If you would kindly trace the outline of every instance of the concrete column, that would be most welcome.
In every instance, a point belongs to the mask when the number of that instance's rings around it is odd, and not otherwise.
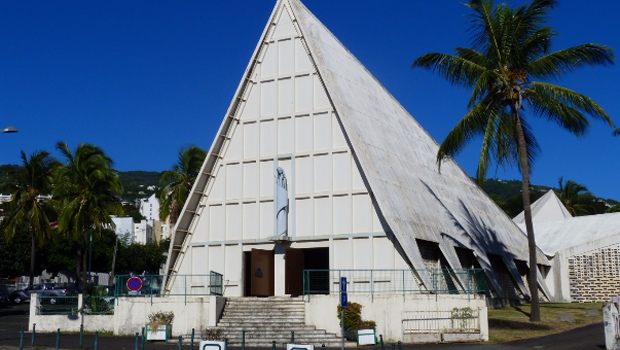
[[[39,306],[39,301],[38,294],[33,293],[31,296],[29,315],[28,331],[32,332],[32,325],[37,322],[37,310]]]
[[[274,251],[274,281],[275,285],[274,292],[275,295],[285,295],[285,246],[282,244],[275,244]]]
[[[481,340],[484,341],[488,341],[489,339],[489,335],[488,314],[488,309],[489,308],[486,307],[479,309],[479,320],[480,332]]]

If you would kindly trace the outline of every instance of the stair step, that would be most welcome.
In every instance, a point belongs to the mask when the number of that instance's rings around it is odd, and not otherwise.
[[[320,349],[323,343],[327,348],[340,348],[342,343],[340,339],[337,339],[333,341],[327,341],[317,342],[311,341],[305,342],[296,340],[294,344],[304,344],[302,345],[310,344],[316,346],[314,347]],[[271,348],[272,344],[272,341],[266,341],[250,342],[246,341],[245,344],[246,347],[267,347]],[[352,347],[357,347],[357,344],[354,342],[345,342],[345,347],[349,348]],[[276,345],[279,347],[285,347],[286,345],[291,343],[287,341],[285,342],[280,342],[276,341]],[[238,342],[233,343],[229,342],[229,346],[234,347],[241,347],[242,343]]]
[[[227,338],[229,346],[241,346],[244,332],[245,330],[245,346],[252,347],[271,347],[273,340],[280,346],[290,343],[291,331],[294,331],[295,344],[312,344],[319,347],[323,344],[330,347],[341,347],[341,339],[334,334],[328,333],[322,329],[318,329],[314,326],[305,325],[305,303],[301,298],[279,297],[258,298],[254,297],[235,297],[227,298],[222,315],[216,327],[222,331],[223,336]],[[346,347],[355,346],[357,343],[347,342]]]
[[[283,336],[290,338],[292,334],[288,331],[276,330],[264,330],[260,329],[262,330],[245,331],[246,337],[260,337],[264,335],[268,335]],[[302,337],[308,335],[313,335],[311,336],[320,335],[324,335],[329,334],[324,330],[319,330],[315,329],[305,330],[295,330],[295,337],[299,336]],[[225,329],[222,333],[229,337],[242,337],[243,330],[231,329]]]

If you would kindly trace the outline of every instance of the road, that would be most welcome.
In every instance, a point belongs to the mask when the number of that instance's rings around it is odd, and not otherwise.
[[[435,344],[407,345],[403,346],[403,350],[417,350],[421,349],[440,350],[446,349],[469,350],[518,350],[525,349],[564,350],[597,350],[604,349],[604,332],[602,323],[596,323],[567,332],[538,338],[499,344]],[[22,326],[27,330],[29,307],[28,303],[20,305],[12,305],[7,308],[0,308],[0,350],[16,350],[19,345],[20,331]],[[98,350],[108,350],[135,349],[135,337],[99,337]],[[56,339],[56,334],[43,334],[37,333],[35,343],[38,350],[55,349]],[[60,334],[60,349],[77,349],[79,344],[79,334]],[[178,349],[178,343],[146,343],[145,350],[166,350]],[[85,334],[83,339],[84,349],[94,349],[94,336],[90,334]],[[24,348],[31,349],[31,333],[24,333]],[[184,343],[182,349],[190,349],[189,343]],[[391,344],[385,344],[385,350],[391,350]],[[197,341],[193,349],[198,349]],[[231,348],[231,350],[238,350],[239,348]],[[369,350],[373,347],[365,347]]]

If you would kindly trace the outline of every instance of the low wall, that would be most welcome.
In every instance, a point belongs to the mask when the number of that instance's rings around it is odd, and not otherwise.
[[[371,294],[357,294],[348,293],[348,302],[356,302],[362,305],[362,319],[375,321],[377,325],[377,335],[382,334],[385,342],[434,342],[440,339],[440,334],[436,337],[431,334],[424,335],[420,333],[415,336],[405,335],[403,327],[403,318],[406,313],[417,312],[449,312],[455,308],[461,309],[466,308],[477,311],[479,326],[479,335],[464,334],[460,337],[451,332],[448,338],[457,338],[453,341],[481,340],[485,341],[489,338],[488,325],[488,312],[485,298],[481,296],[416,294],[406,295],[403,299],[403,294],[375,294],[373,298]],[[340,324],[337,315],[337,307],[339,303],[339,294],[310,296],[305,311],[306,324],[315,326],[320,329],[324,329],[332,333],[341,334]],[[448,341],[445,336],[443,340]]]
[[[97,331],[102,332],[106,331],[113,332],[114,315],[82,315],[78,314],[70,315],[63,314],[55,315],[38,315],[37,310],[40,305],[40,300],[34,294],[30,303],[30,315],[28,329],[31,332],[35,323],[37,332],[55,332],[58,328],[63,332],[80,332],[80,325],[84,324],[84,330],[88,332],[93,332]],[[80,293],[78,297],[78,309],[83,308],[83,297]]]
[[[148,321],[148,315],[155,312],[174,312],[175,317],[172,327],[172,336],[190,334],[193,328],[198,334],[207,327],[214,326],[222,311],[226,300],[220,296],[186,297],[160,297],[152,299],[148,297],[123,297],[116,299],[114,315],[37,315],[39,299],[35,297],[31,298],[29,328],[30,332],[34,323],[38,332],[54,332],[59,328],[64,332],[78,332],[82,323],[85,331],[110,331],[117,335],[132,335],[141,331]],[[82,294],[78,300],[78,309],[82,309]]]

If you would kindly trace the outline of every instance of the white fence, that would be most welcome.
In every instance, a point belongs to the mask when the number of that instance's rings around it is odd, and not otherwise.
[[[479,333],[480,329],[479,314],[478,310],[473,310],[469,308],[455,308],[450,311],[404,311],[402,317],[402,326],[404,334],[421,333]]]

